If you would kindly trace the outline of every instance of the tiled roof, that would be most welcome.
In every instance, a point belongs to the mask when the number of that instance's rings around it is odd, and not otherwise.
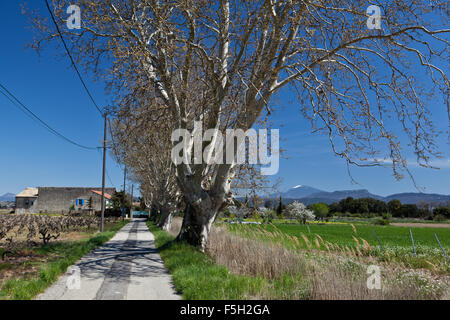
[[[38,188],[34,188],[28,187],[26,189],[16,195],[16,197],[37,197],[38,195]]]
[[[106,193],[104,193],[105,198],[107,199],[111,199],[112,197],[110,194]],[[90,190],[93,192],[101,196],[102,194],[102,192],[97,190]]]

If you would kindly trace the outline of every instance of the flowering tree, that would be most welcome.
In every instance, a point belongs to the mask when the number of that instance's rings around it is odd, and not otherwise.
[[[296,201],[287,206],[287,211],[290,216],[297,219],[302,221],[303,224],[305,224],[307,219],[311,220],[315,219],[315,216],[311,210],[308,210],[304,204]]]

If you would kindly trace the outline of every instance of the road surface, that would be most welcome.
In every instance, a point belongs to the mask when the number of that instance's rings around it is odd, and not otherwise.
[[[144,219],[134,219],[117,232],[113,238],[102,246],[83,257],[78,263],[73,266],[43,293],[38,296],[37,300],[165,300],[182,299],[173,289],[172,280],[155,248],[153,235],[148,229]]]

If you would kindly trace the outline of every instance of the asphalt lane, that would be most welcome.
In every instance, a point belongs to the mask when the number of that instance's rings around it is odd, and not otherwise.
[[[83,257],[78,263],[73,266],[43,293],[38,296],[37,300],[177,300],[182,298],[174,290],[171,277],[167,271],[155,247],[153,234],[148,230],[144,219],[134,219],[115,234],[112,239],[100,247]]]

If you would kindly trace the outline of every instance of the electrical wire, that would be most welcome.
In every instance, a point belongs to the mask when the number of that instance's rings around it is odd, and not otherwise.
[[[103,113],[93,98],[84,81],[79,71],[71,54],[63,37],[58,25],[51,9],[49,5],[47,0],[45,0],[46,6],[51,16],[53,22],[56,28],[60,38],[62,42],[66,52],[67,53],[76,72],[80,80],[90,99],[99,113],[103,116]]]
[[[2,84],[0,82],[0,89],[1,87],[0,93],[2,94],[15,106],[29,117],[40,124],[50,132],[56,136],[66,141],[67,142],[84,149],[91,150],[96,150],[100,147],[91,147],[80,144],[68,138],[53,128],[43,120],[27,107],[13,94]]]
[[[51,16],[53,22],[57,30],[59,36],[62,42],[66,52],[69,57],[74,68],[84,88],[95,107],[102,116],[104,116],[103,112],[102,112],[93,98],[84,81],[77,67],[73,58],[63,37],[55,18],[47,0],[45,0],[46,6]],[[108,118],[109,131],[112,138],[112,142],[114,146],[116,145],[114,139],[112,135],[111,126],[110,120]]]

